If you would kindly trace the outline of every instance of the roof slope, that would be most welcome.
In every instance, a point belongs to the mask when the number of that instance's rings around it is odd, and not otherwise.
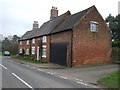
[[[31,31],[27,31],[19,40],[24,40],[30,38],[33,31],[32,29]]]
[[[71,15],[70,11],[68,11],[65,13],[57,17],[53,18],[53,19],[48,21],[43,24],[40,28],[26,32],[20,39],[21,40],[31,39],[35,37],[46,35],[55,33],[60,32],[67,30],[69,30],[73,28],[75,24],[81,21],[86,14],[87,16],[87,13],[92,9],[96,7],[94,6],[90,7],[89,8],[75,14]]]
[[[46,22],[38,29],[36,29],[32,35],[32,37],[36,37],[44,35],[50,34],[51,31],[55,29],[58,25],[64,21],[67,16],[71,15],[69,11],[65,12],[67,13],[62,14],[62,15],[52,19],[53,20],[50,20]]]
[[[27,32],[19,39],[22,40],[29,39],[40,36],[50,34],[51,31],[55,29],[58,25],[62,23],[65,19],[67,17],[72,14],[69,12],[71,11],[67,11],[67,12],[57,17],[53,18],[53,19],[48,21],[44,23],[41,27],[31,31],[32,32]]]
[[[56,28],[52,33],[51,31],[51,34],[54,33],[63,31],[68,30],[73,28],[76,23],[81,21],[86,14],[93,8],[95,7],[93,6],[89,8],[77,13],[72,15],[67,18],[66,19],[63,23]]]

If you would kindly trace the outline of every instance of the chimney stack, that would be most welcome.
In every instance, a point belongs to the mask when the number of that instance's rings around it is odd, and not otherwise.
[[[34,21],[33,26],[33,30],[37,29],[39,26],[38,21]]]
[[[50,19],[54,19],[53,18],[58,16],[58,12],[57,7],[52,7],[51,12],[51,13]]]

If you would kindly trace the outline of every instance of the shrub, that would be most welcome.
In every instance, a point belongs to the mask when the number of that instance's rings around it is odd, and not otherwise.
[[[120,48],[114,47],[112,49],[112,62],[115,63],[120,63]]]
[[[113,41],[112,43],[112,47],[116,47],[120,48],[120,41]]]

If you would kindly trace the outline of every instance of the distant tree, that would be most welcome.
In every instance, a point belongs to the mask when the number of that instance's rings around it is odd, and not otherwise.
[[[17,35],[13,35],[12,40],[13,42],[17,43],[19,38]]]
[[[2,41],[2,51],[9,50],[11,45],[11,44],[7,37]]]
[[[112,33],[112,39],[115,41],[120,41],[120,14],[115,17],[110,14],[109,15],[105,20],[108,24],[109,22],[109,27]]]
[[[11,54],[17,54],[18,50],[18,41],[19,37],[17,35],[13,35],[12,40],[10,38],[10,40],[6,37],[2,42],[2,50],[3,52],[8,50],[8,52],[9,50]]]

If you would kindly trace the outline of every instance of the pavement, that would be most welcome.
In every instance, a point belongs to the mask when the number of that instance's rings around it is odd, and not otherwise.
[[[47,72],[54,73],[54,74],[63,76],[68,78],[72,80],[76,80],[84,82],[88,84],[95,85],[95,86],[99,86],[97,82],[97,80],[98,80],[103,77],[107,74],[112,72],[114,71],[118,71],[118,66],[119,68],[118,64],[112,64],[97,66],[91,66],[93,67],[88,66],[74,67],[70,68],[72,67],[67,67],[51,63],[43,64],[35,64],[22,61],[16,60],[14,61],[17,61],[19,63],[28,65],[33,66],[37,68],[40,68],[46,71]],[[101,85],[100,87],[102,87]]]

